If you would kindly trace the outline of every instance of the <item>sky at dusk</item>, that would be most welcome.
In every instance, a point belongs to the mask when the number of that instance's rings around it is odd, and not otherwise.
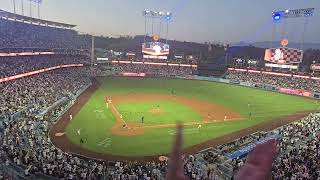
[[[54,21],[65,22],[77,25],[77,30],[81,32],[110,36],[127,35],[139,35],[144,34],[144,19],[142,15],[143,10],[169,11],[174,14],[169,26],[169,39],[181,40],[199,42],[213,42],[232,43],[241,41],[250,42],[278,40],[285,36],[291,41],[300,42],[304,31],[304,25],[306,22],[305,42],[315,42],[320,43],[320,0],[43,0],[40,8],[41,18]],[[274,27],[271,17],[272,11],[291,9],[308,8],[310,7],[315,8],[315,15],[306,21],[304,18],[292,19],[278,23]],[[0,9],[13,12],[13,0],[0,0]],[[29,0],[24,0],[24,11],[25,15],[29,15]],[[21,0],[16,0],[16,12],[21,14]],[[32,16],[37,16],[37,5],[32,5]],[[148,22],[148,32],[151,31],[151,22]],[[164,36],[164,25],[160,35]]]

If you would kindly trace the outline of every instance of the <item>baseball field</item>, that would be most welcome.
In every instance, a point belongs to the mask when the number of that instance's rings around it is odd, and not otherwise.
[[[318,102],[314,100],[300,97],[233,85],[203,81],[173,79],[109,77],[99,79],[91,86],[51,129],[50,135],[54,144],[65,151],[76,153],[95,158],[110,159],[114,158],[131,159],[146,157],[156,157],[170,152],[173,138],[175,134],[175,123],[179,121],[184,124],[184,148],[186,152],[194,152],[203,148],[227,142],[235,138],[260,130],[268,130],[297,119],[318,108]]]

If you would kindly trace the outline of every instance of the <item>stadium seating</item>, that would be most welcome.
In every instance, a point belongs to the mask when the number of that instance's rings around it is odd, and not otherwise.
[[[70,29],[66,29],[50,27],[43,26],[4,19],[0,19],[0,48],[19,48],[23,47],[42,48],[62,48],[81,49],[85,49],[89,48],[90,44],[90,37],[84,35],[80,35],[75,31]]]

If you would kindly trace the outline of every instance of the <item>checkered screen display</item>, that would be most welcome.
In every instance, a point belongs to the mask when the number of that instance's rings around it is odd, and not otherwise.
[[[288,48],[282,47],[280,48],[274,48],[266,49],[265,54],[265,60],[271,62],[271,63],[282,64],[294,64],[301,63],[302,61],[303,55],[303,51],[298,49]]]

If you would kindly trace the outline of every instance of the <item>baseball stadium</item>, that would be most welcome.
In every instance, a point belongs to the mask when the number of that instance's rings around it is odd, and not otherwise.
[[[184,126],[184,147],[188,153],[194,153],[223,141],[227,142],[230,137],[240,137],[247,133],[258,130],[267,130],[271,128],[305,116],[319,107],[317,101],[300,97],[227,84],[196,80],[130,77],[108,77],[95,80],[94,85],[80,97],[75,104],[53,128],[52,134],[63,135],[64,139],[57,137],[53,142],[63,149],[77,149],[75,153],[88,154],[95,153],[98,159],[102,154],[108,159],[109,157],[141,160],[168,154],[171,150],[172,140],[175,133],[175,122],[182,122]]]
[[[320,22],[317,10],[320,4],[306,1],[308,8],[296,2],[285,3],[276,7],[270,2],[264,2],[264,8],[257,2],[245,3],[233,2],[237,7],[238,17],[226,13],[223,22],[226,27],[217,27],[219,20],[214,14],[232,5],[208,1],[179,4],[170,1],[162,10],[156,2],[137,2],[132,6],[122,2],[105,3],[94,1],[87,4],[80,0],[75,4],[68,2],[63,7],[58,1],[24,0],[4,1],[0,8],[0,179],[37,180],[79,179],[100,180],[194,180],[309,179],[320,179],[320,43],[313,43],[310,39],[317,41],[314,29],[320,29],[316,22]],[[247,18],[248,6],[259,9],[257,16],[252,18],[252,24],[239,25],[239,18]],[[194,17],[183,11],[192,10]],[[102,23],[104,16],[108,16],[107,23]],[[262,19],[267,19],[266,26],[262,25]],[[69,14],[71,5],[74,13]],[[209,7],[213,14],[207,13]],[[231,26],[226,20],[232,20]]]

